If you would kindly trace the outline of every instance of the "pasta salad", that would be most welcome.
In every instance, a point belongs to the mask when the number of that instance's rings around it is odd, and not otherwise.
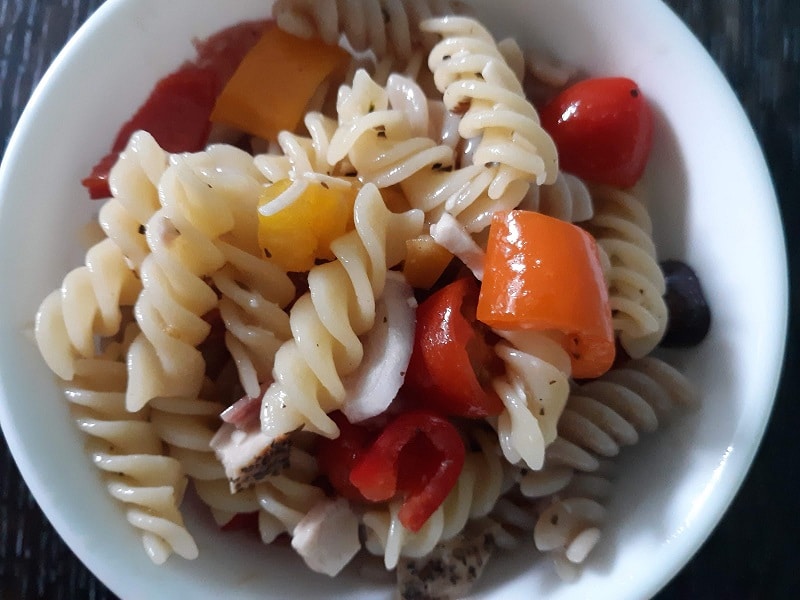
[[[456,1],[364,1],[364,14],[350,19],[344,3],[279,0],[265,21],[242,23],[197,44],[197,58],[163,78],[83,182],[91,197],[102,201],[97,218],[105,236],[38,308],[35,333],[43,359],[60,379],[91,456],[153,561],[161,564],[173,553],[190,560],[199,552],[179,507],[189,485],[223,530],[250,528],[267,544],[285,537],[312,570],[334,577],[358,555],[374,555],[395,575],[402,598],[455,598],[468,592],[492,554],[531,538],[564,578],[574,578],[599,539],[610,485],[604,465],[620,451],[660,425],[676,407],[695,403],[693,388],[679,372],[651,354],[660,344],[693,345],[704,338],[711,319],[695,274],[681,262],[658,263],[649,213],[637,190],[652,145],[653,117],[645,95],[630,78],[590,78],[526,55],[514,39],[498,40]]]

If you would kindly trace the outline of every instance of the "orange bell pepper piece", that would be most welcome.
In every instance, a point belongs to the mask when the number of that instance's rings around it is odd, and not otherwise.
[[[217,99],[211,115],[211,121],[228,125],[265,139],[275,139],[281,130],[295,131],[306,111],[306,107],[321,83],[335,71],[344,68],[351,55],[341,47],[325,44],[317,40],[306,40],[282,31],[274,25],[268,27],[260,39],[244,58]]]
[[[529,211],[496,212],[490,227],[484,274],[477,309],[477,318],[493,328],[509,330],[528,329],[546,331],[554,334],[570,355],[573,376],[577,378],[595,378],[606,372],[613,365],[616,349],[608,293],[595,240],[589,233],[570,223]]]

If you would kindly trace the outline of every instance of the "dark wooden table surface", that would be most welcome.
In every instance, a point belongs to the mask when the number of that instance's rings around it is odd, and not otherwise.
[[[791,319],[783,380],[766,436],[744,485],[724,519],[697,555],[657,598],[714,598],[718,599],[800,598],[800,485],[800,404],[798,400],[798,323]],[[798,290],[800,216],[800,0],[666,0],[703,43],[735,89],[764,148],[779,197],[788,243],[792,297]],[[0,600],[55,599],[110,599],[115,597],[75,558],[42,514],[19,475],[4,442],[0,436]],[[9,136],[36,82],[72,33],[101,4],[103,0],[0,0],[0,143],[4,152]]]

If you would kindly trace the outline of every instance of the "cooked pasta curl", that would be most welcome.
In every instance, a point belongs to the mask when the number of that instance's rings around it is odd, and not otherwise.
[[[363,354],[363,345],[358,336],[368,331],[374,323],[376,299],[383,293],[388,269],[402,261],[405,254],[405,241],[418,235],[422,229],[423,214],[415,210],[397,214],[388,211],[377,188],[369,183],[361,189],[356,198],[353,212],[355,228],[330,244],[336,260],[313,267],[308,274],[309,291],[295,301],[290,313],[291,339],[284,343],[276,354],[273,372],[274,380],[262,398],[262,431],[273,437],[304,427],[330,437],[338,436],[338,427],[326,414],[339,407],[345,395],[342,377],[354,371],[360,364]]]
[[[569,392],[568,373],[568,358],[564,360],[565,353],[556,343],[543,335],[534,334],[526,337],[527,352],[503,342],[498,343],[494,351],[506,364],[506,372],[504,376],[496,378],[493,385],[504,406],[504,410],[497,418],[496,426],[503,454],[510,463],[516,464],[522,461],[531,469],[541,469],[545,460],[545,448],[556,439],[556,427],[565,405]]]
[[[255,226],[245,227],[245,234],[234,235],[245,219],[255,224],[254,210],[260,185],[229,161],[237,154],[212,148],[208,152],[191,155],[174,155],[159,183],[160,209],[148,220],[146,236],[150,252],[140,266],[143,289],[136,302],[134,312],[142,332],[132,343],[128,359],[130,377],[127,395],[128,408],[136,411],[153,398],[161,396],[196,397],[203,382],[205,363],[197,347],[209,333],[210,325],[202,316],[217,306],[217,294],[205,279],[225,265],[225,256],[219,246],[220,237],[228,233],[240,240],[251,238],[247,245],[257,244]],[[244,206],[250,206],[250,215],[236,219]]]
[[[536,110],[526,99],[520,80],[509,66],[491,34],[479,23],[472,18],[450,16],[423,22],[423,30],[440,34],[443,38],[431,51],[428,62],[438,89],[443,93],[445,105],[453,112],[464,112],[458,131],[464,140],[482,136],[473,156],[473,164],[484,165],[501,164],[504,168],[497,173],[487,194],[493,199],[499,199],[506,191],[507,187],[516,181],[541,184],[554,182],[558,169],[557,152],[552,139],[541,127]]]
[[[300,37],[309,38],[319,38],[327,44],[337,44],[343,35],[351,47],[358,52],[370,51],[379,57],[391,56],[401,61],[407,61],[412,57],[414,48],[420,37],[419,23],[435,15],[450,14],[463,10],[464,3],[454,0],[334,0],[323,2],[312,0],[277,0],[273,8],[273,13],[280,28]]]
[[[614,328],[625,351],[634,358],[643,357],[654,349],[665,333],[667,321],[667,309],[663,296],[666,290],[664,276],[657,262],[655,247],[652,238],[652,226],[649,214],[644,204],[631,193],[605,185],[591,185],[590,190],[594,205],[594,217],[584,224],[587,230],[596,238],[599,249],[605,254],[610,265],[606,272]]]
[[[126,410],[125,395],[127,374],[124,359],[124,345],[113,343],[101,355],[91,359],[81,359],[77,362],[75,377],[65,388],[64,394],[71,407],[73,417],[79,429],[89,436],[88,448],[93,462],[104,474],[109,495],[124,504],[127,521],[141,531],[143,544],[149,557],[157,564],[163,563],[173,552],[191,560],[198,555],[198,549],[192,537],[185,527],[179,509],[186,485],[186,478],[178,461],[165,455],[163,446],[155,427],[148,421],[148,409],[132,413]]]

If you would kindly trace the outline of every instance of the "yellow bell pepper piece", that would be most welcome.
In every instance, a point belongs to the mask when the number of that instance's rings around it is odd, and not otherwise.
[[[331,260],[335,258],[330,249],[331,242],[353,228],[353,208],[357,190],[354,185],[348,188],[333,188],[317,182],[308,182],[305,190],[291,204],[266,216],[259,211],[259,244],[273,260],[288,271],[303,272],[310,270],[318,259]],[[265,188],[259,199],[259,209],[275,200],[288,189],[292,182],[288,179],[279,181]]]

